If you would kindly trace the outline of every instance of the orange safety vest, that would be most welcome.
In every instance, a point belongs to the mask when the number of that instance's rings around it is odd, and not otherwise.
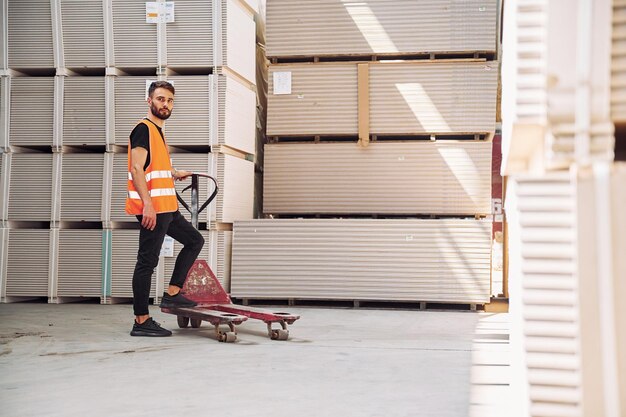
[[[157,213],[174,212],[178,210],[178,205],[172,173],[172,166],[167,147],[165,142],[165,138],[161,139],[161,136],[156,126],[147,120],[143,120],[139,123],[144,123],[149,129],[150,163],[145,171],[145,178],[154,208]],[[126,202],[126,212],[131,215],[141,215],[143,212],[143,203],[133,183],[131,171],[131,147],[129,142],[128,153],[128,192]]]

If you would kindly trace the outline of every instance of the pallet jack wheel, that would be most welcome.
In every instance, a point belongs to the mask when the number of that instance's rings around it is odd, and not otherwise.
[[[271,335],[272,336],[270,336],[272,340],[287,340],[289,336],[289,330],[278,329],[276,330],[272,330]]]
[[[189,317],[181,316],[177,316],[177,321],[179,328],[187,328],[187,327],[189,323]]]
[[[196,319],[192,318],[190,319],[191,327],[194,328],[199,328],[201,326],[202,320],[200,319]]]

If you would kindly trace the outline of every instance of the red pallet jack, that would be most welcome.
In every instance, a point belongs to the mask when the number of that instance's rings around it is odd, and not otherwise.
[[[198,303],[194,308],[161,308],[162,312],[176,315],[178,326],[185,329],[190,322],[193,329],[201,326],[202,321],[207,321],[214,326],[217,339],[221,342],[235,342],[237,338],[236,326],[251,318],[266,322],[269,337],[273,340],[287,340],[289,336],[287,325],[291,325],[301,317],[289,313],[250,307],[233,304],[229,296],[223,288],[206,261],[202,260],[197,260],[190,270],[182,290],[186,297]],[[198,215],[216,198],[219,188],[216,179],[209,175],[202,173],[194,173],[191,180],[191,184],[182,190],[183,193],[191,188],[191,206],[184,201],[177,192],[178,201],[191,213],[193,226],[198,230]],[[215,189],[206,201],[198,209],[198,177],[204,177],[213,181]],[[230,330],[224,332],[220,330],[220,326],[227,326]],[[282,328],[276,329],[272,328],[274,324],[278,324]]]

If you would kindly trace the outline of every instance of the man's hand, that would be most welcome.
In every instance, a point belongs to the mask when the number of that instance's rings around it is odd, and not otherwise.
[[[181,181],[184,180],[193,174],[193,172],[184,170],[176,170],[173,176],[175,180]]]
[[[144,204],[142,222],[141,220],[141,225],[145,228],[151,231],[155,229],[156,223],[156,212],[152,204]]]

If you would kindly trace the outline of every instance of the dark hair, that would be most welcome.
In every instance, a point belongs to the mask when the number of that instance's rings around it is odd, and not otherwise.
[[[173,85],[166,81],[155,81],[150,84],[148,91],[148,97],[152,97],[154,91],[158,88],[163,88],[169,91],[174,95],[175,94],[175,90],[173,86]]]

